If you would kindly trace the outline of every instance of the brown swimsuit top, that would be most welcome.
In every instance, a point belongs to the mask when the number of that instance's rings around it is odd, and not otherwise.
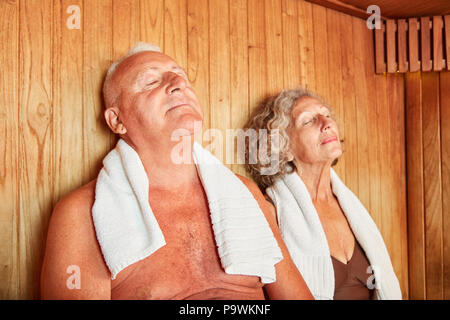
[[[376,299],[375,290],[367,288],[367,279],[373,274],[367,273],[367,269],[370,265],[370,264],[363,250],[355,238],[355,246],[353,255],[346,265],[343,263],[331,256],[334,270],[335,280],[335,285],[334,300],[369,300]]]

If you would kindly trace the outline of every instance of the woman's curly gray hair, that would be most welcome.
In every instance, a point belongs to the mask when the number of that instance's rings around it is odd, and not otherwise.
[[[296,88],[298,89],[285,90],[276,96],[267,98],[259,105],[253,111],[243,129],[252,129],[259,133],[262,130],[267,130],[267,141],[261,141],[259,134],[256,139],[250,139],[246,142],[245,155],[245,169],[264,192],[267,187],[272,186],[277,178],[295,170],[295,166],[293,160],[293,156],[290,151],[290,139],[288,133],[288,129],[291,124],[291,112],[293,108],[300,99],[307,97],[313,98],[328,106],[320,96],[313,92],[303,88]],[[265,166],[268,162],[267,158],[278,158],[278,169],[274,174],[268,175],[263,173]],[[259,155],[255,161],[250,160],[251,150],[258,150],[257,147],[261,147],[261,143],[267,144],[267,155]],[[272,146],[272,140],[275,134],[278,134],[278,145]]]

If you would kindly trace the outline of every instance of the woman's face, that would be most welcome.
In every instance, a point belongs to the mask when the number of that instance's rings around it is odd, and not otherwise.
[[[296,161],[301,163],[312,164],[325,164],[329,162],[330,164],[342,154],[342,149],[336,122],[332,119],[330,109],[315,98],[305,97],[299,100],[293,108],[291,114],[291,125],[288,131],[290,138],[291,151]]]

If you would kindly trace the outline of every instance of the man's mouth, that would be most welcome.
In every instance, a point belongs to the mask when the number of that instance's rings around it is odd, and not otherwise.
[[[167,109],[166,113],[180,107],[189,106],[191,105],[187,103],[179,103],[177,104],[176,104],[172,106]]]
[[[322,142],[322,145],[327,144],[332,142],[337,141],[337,137],[335,136],[331,137],[330,137],[326,139]]]

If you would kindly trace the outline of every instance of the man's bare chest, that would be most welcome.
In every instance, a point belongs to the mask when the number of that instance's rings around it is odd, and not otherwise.
[[[182,299],[206,291],[213,295],[220,294],[228,290],[240,290],[253,295],[262,292],[259,278],[247,276],[231,275],[226,274],[222,268],[218,254],[208,207],[206,202],[192,201],[187,200],[183,206],[168,202],[152,205],[155,216],[166,240],[166,245],[145,259],[123,270],[113,282],[112,287],[112,296],[117,298],[146,299]]]

